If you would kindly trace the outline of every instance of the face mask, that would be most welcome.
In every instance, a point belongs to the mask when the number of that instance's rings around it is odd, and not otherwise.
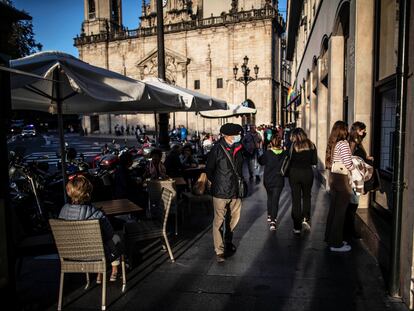
[[[361,138],[365,138],[366,134],[366,132],[364,132],[361,136]]]
[[[239,135],[235,135],[237,136],[233,136],[233,143],[239,143],[241,139],[241,136]]]

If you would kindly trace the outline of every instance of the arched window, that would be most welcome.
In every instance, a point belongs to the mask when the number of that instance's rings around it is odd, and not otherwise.
[[[89,19],[91,19],[95,18],[96,11],[95,6],[95,0],[88,0],[88,9]]]
[[[111,17],[112,21],[116,22],[117,24],[119,21],[119,13],[118,0],[112,0],[111,3]]]
[[[350,10],[350,6],[349,1],[344,1],[339,8],[337,16],[333,33],[336,36],[343,36],[343,62],[344,66],[343,71],[343,119],[346,123],[348,120],[348,94],[347,85],[348,63],[348,50],[349,28]]]

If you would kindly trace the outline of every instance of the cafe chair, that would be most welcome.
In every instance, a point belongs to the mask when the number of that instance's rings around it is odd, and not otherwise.
[[[171,214],[174,214],[175,218],[175,235],[178,235],[178,207],[177,196],[176,183],[174,179],[159,180],[153,179],[155,180],[149,180],[147,184],[148,194],[148,212],[149,218],[153,218],[153,217],[157,218],[157,214],[160,210],[159,205],[161,198],[162,189],[164,188],[170,190],[172,193],[172,199],[170,211]]]
[[[86,273],[86,282],[85,291],[89,286],[90,282],[89,273],[103,273],[102,284],[102,310],[106,310],[106,279],[107,265],[99,220],[89,220],[75,221],[54,219],[50,219],[49,221],[60,259],[61,269],[58,305],[58,310],[62,310],[62,302],[64,278],[65,273]],[[121,256],[122,276],[123,283],[122,286],[122,292],[124,292],[126,287],[126,277],[124,256]]]
[[[170,245],[168,238],[167,227],[167,223],[173,196],[173,192],[166,188],[162,188],[160,201],[158,206],[160,207],[160,213],[155,214],[158,216],[150,220],[142,220],[138,222],[134,223],[126,223],[124,227],[124,237],[127,244],[159,238],[163,240],[168,252],[170,258],[173,263],[175,261]]]

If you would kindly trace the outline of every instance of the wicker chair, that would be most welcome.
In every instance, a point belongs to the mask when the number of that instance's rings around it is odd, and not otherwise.
[[[165,180],[152,180],[148,181],[147,187],[148,191],[148,210],[150,218],[154,217],[161,210],[159,206],[160,200],[161,202],[162,190],[164,188],[170,190],[172,194],[172,200],[171,204],[170,213],[175,215],[175,235],[178,235],[178,205],[177,198],[176,183],[174,179],[169,179]]]
[[[106,310],[106,277],[107,267],[99,219],[98,220],[70,221],[66,220],[50,219],[49,221],[57,248],[61,264],[61,270],[59,294],[58,306],[58,310],[62,310],[62,303],[64,276],[65,273],[86,273],[86,278],[87,282],[85,289],[89,287],[90,282],[89,273],[102,273],[104,277],[102,279],[102,310]],[[121,258],[123,284],[122,285],[122,292],[125,292],[126,283],[125,262],[123,256]]]
[[[174,257],[169,243],[167,231],[167,223],[171,205],[173,193],[170,189],[162,188],[161,196],[159,206],[161,213],[157,214],[157,218],[150,220],[143,220],[139,222],[133,223],[126,223],[124,227],[124,237],[127,244],[148,240],[159,238],[163,239],[169,255],[172,262],[175,262]]]

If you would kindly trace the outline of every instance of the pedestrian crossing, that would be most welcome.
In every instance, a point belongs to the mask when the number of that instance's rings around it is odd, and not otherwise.
[[[35,152],[28,155],[24,158],[26,162],[31,162],[33,161],[43,163],[41,162],[46,162],[50,165],[56,165],[58,164],[60,160],[60,156],[55,152],[47,151],[43,152]],[[101,147],[95,148],[89,146],[90,151],[86,151],[78,150],[78,157],[82,153],[87,161],[92,158],[99,154],[101,150]]]
[[[33,161],[38,162],[47,162],[50,166],[57,165],[60,161],[60,141],[58,136],[50,135],[45,135],[43,136],[45,143],[40,146],[44,151],[34,152],[25,156],[25,162],[31,162]],[[74,137],[65,137],[65,141],[73,148],[77,151],[78,158],[82,153],[87,161],[94,157],[100,153],[104,144],[103,143],[83,141],[78,136]]]

